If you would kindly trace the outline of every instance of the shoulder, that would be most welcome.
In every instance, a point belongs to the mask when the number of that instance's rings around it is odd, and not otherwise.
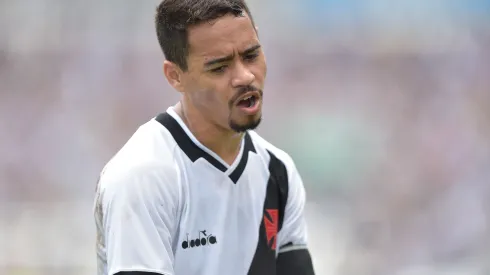
[[[287,197],[288,205],[304,202],[304,193],[305,193],[303,181],[292,157],[283,150],[273,145],[257,134],[256,132],[251,131],[249,132],[258,153],[263,155],[271,177],[276,178],[278,183],[280,183],[282,192],[284,192],[284,196]]]
[[[150,181],[161,181],[165,179],[170,180],[177,180],[179,175],[179,169],[177,168],[175,163],[152,160],[145,160],[143,161],[135,161],[131,163],[125,163],[109,162],[101,173],[100,177],[100,181],[108,184],[111,183],[132,184],[131,182],[139,180]]]
[[[156,162],[168,166],[175,162],[176,143],[166,128],[164,127],[154,119],[151,120],[140,126],[119,150],[114,155],[106,165],[104,169],[108,169],[110,167],[136,169],[136,170],[145,169],[154,166]]]
[[[138,128],[137,130],[115,155],[111,158],[100,173],[99,184],[99,190],[107,195],[113,194],[125,194],[125,196],[135,196],[144,192],[146,196],[153,196],[160,195],[164,193],[169,194],[177,193],[180,186],[180,170],[175,155],[175,144],[172,139],[168,137],[168,131],[153,119]]]
[[[104,185],[109,186],[112,182],[118,185],[131,185],[133,181],[142,182],[152,182],[169,181],[174,182],[178,179],[179,171],[175,155],[175,149],[176,145],[170,137],[165,128],[153,119],[138,128],[136,132],[131,137],[107,163],[104,167],[100,174],[100,180]]]
[[[269,158],[269,162],[272,161],[278,161],[284,165],[288,172],[293,172],[296,168],[294,161],[288,153],[274,145],[262,137],[255,131],[248,131],[249,134],[255,146],[257,151],[259,151],[259,154],[264,155]]]
[[[180,194],[179,170],[174,166],[168,163],[153,161],[146,161],[144,162],[134,163],[130,165],[113,165],[109,164],[103,171],[100,176],[98,189],[98,193],[108,200],[119,199],[123,199],[129,203],[140,201],[142,197],[146,200],[168,200],[172,198],[173,201],[179,198]]]

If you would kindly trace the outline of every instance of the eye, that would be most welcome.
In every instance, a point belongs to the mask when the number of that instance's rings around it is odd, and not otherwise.
[[[216,68],[211,69],[210,72],[217,74],[222,73],[224,72],[227,67],[227,66],[224,65]]]
[[[260,55],[257,53],[252,53],[254,54],[249,54],[245,56],[244,55],[244,60],[247,61],[253,61]]]

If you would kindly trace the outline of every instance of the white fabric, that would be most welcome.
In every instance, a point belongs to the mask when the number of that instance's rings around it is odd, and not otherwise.
[[[289,190],[283,227],[277,237],[277,247],[290,243],[295,247],[305,248],[307,240],[303,211],[305,200],[305,194],[303,184],[291,158],[285,153],[264,140],[254,132],[249,132],[257,153],[244,151],[244,142],[236,162],[222,172],[202,157],[194,162],[183,152],[169,131],[160,123],[153,119],[140,128],[109,162],[101,173],[94,208],[97,230],[98,275],[112,275],[122,271],[145,271],[168,275],[246,275],[255,253],[259,237],[259,228],[264,217],[263,209],[270,172],[268,168],[270,157],[267,151],[271,152],[288,168]],[[235,184],[229,176],[238,165],[242,154],[248,154],[248,160],[242,175]],[[167,111],[175,119],[194,143],[205,152],[212,153],[195,139],[170,107]],[[196,245],[196,239],[206,240],[206,245]]]

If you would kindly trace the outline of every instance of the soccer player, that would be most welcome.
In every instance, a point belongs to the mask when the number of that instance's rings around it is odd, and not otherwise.
[[[244,0],[163,0],[157,8],[156,19],[156,33],[166,59],[163,64],[163,72],[170,85],[181,94],[181,100],[140,127],[129,140],[102,170],[96,193],[95,210],[97,237],[98,275],[148,275],[153,274],[178,275],[313,275],[314,271],[307,245],[307,233],[304,216],[305,192],[302,180],[292,160],[286,153],[270,144],[252,130],[260,124],[266,66],[264,55],[251,14]]]

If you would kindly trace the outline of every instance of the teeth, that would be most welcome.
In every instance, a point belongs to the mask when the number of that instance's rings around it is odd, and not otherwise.
[[[244,100],[248,100],[253,96],[249,96],[243,99]]]

